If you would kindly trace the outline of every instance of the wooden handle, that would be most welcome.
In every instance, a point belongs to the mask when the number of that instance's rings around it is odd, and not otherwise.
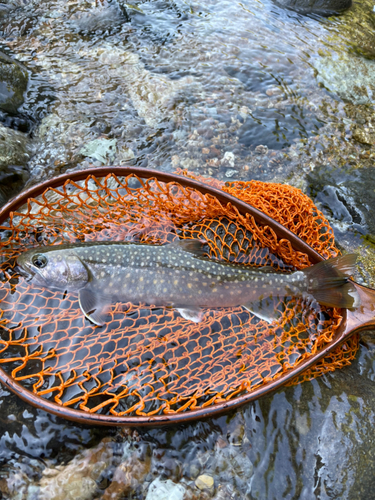
[[[361,300],[361,306],[355,309],[347,311],[347,317],[344,330],[342,333],[343,336],[348,337],[355,332],[372,329],[375,329],[375,290],[363,286],[356,283],[354,283]]]

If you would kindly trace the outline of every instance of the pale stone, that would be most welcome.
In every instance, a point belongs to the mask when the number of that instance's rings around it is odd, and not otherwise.
[[[158,478],[156,478],[150,485],[147,493],[146,500],[183,500],[186,491],[185,487],[180,484],[176,484],[170,480],[163,481]]]
[[[195,481],[196,486],[201,490],[213,490],[214,482],[214,481],[213,477],[205,474],[198,476],[196,480]]]

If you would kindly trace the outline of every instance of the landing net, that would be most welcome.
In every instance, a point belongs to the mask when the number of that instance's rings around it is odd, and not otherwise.
[[[203,238],[208,242],[207,253],[214,258],[256,266],[270,265],[281,272],[301,269],[310,265],[307,255],[293,249],[289,241],[278,238],[271,228],[259,226],[251,216],[243,216],[230,204],[223,204],[215,197],[175,182],[165,183],[152,179],[145,180],[133,175],[121,177],[111,174],[104,178],[89,177],[81,182],[68,181],[57,189],[50,188],[11,214],[7,222],[1,226],[0,295],[0,365],[12,378],[37,395],[62,406],[97,414],[127,416],[173,415],[212,406],[248,393],[294,368],[328,344],[342,321],[341,310],[322,306],[312,308],[302,299],[288,297],[273,304],[282,317],[275,323],[269,324],[255,317],[242,307],[205,310],[203,322],[194,323],[183,318],[173,309],[156,308],[151,305],[115,304],[111,309],[108,323],[101,327],[91,324],[80,311],[77,293],[65,293],[31,285],[15,272],[16,257],[26,249],[42,245],[109,240],[162,244],[183,238]],[[252,181],[219,185],[223,190],[258,208],[291,230],[326,258],[337,255],[332,229],[323,215],[301,191],[290,186]],[[358,348],[358,335],[354,336],[294,381],[306,380],[351,363]]]

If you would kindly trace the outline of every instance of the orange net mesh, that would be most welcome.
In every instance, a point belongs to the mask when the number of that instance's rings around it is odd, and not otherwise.
[[[270,265],[279,270],[299,269],[311,265],[306,255],[293,249],[289,241],[279,240],[271,228],[259,226],[251,216],[242,216],[231,204],[223,205],[214,197],[176,183],[165,184],[153,179],[143,180],[134,175],[123,178],[113,174],[103,178],[90,177],[81,182],[67,181],[61,188],[48,190],[11,214],[7,222],[0,227],[1,237],[0,291],[1,365],[14,378],[36,394],[65,406],[93,413],[146,416],[179,413],[216,404],[246,393],[294,368],[331,341],[342,320],[340,310],[309,306],[304,300],[291,297],[273,303],[282,317],[275,323],[269,324],[255,317],[242,307],[205,310],[203,321],[197,324],[182,318],[175,310],[135,304],[115,304],[110,311],[110,321],[100,328],[87,321],[79,308],[77,294],[60,292],[31,285],[15,272],[16,257],[27,248],[43,245],[85,241],[121,240],[161,244],[180,238],[204,238],[208,244],[208,254],[224,260],[260,266]],[[326,257],[337,254],[330,225],[308,198],[295,188],[267,183],[252,182],[223,185],[224,190],[254,205],[295,232]],[[349,363],[358,348],[358,336],[353,338],[298,379],[308,379]]]

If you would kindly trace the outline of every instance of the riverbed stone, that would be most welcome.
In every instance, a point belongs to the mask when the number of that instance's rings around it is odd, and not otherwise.
[[[326,16],[328,16],[342,12],[346,10],[352,6],[352,0],[277,0],[276,3],[282,6],[295,11],[306,14],[316,14]]]
[[[15,114],[24,101],[24,93],[27,89],[28,75],[26,68],[17,61],[13,60],[12,58],[1,52],[0,53],[0,110],[7,113]]]
[[[8,128],[0,124],[0,171],[9,166],[10,165],[17,165],[21,166],[26,164],[31,155],[31,142],[27,135],[17,131]]]
[[[116,153],[116,148],[117,140],[115,139],[99,138],[90,142],[81,148],[80,153],[85,156],[91,158],[100,162],[104,164],[108,162],[112,163]]]
[[[185,493],[186,489],[183,485],[177,484],[170,480],[163,481],[158,478],[156,478],[150,485],[147,493],[146,500],[183,500]]]
[[[210,492],[208,493],[213,493],[214,491],[214,478],[211,476],[207,474],[203,474],[199,476],[198,476],[196,480],[195,479],[195,484],[200,490]]]
[[[348,53],[342,52],[338,55],[336,52],[331,55],[323,55],[313,63],[317,72],[316,80],[329,90],[343,99],[354,104],[371,104],[375,102],[375,60],[368,59]]]
[[[111,463],[113,452],[111,441],[107,438],[102,441],[99,445],[93,448],[86,450],[79,454],[71,461],[66,465],[53,468],[46,468],[43,473],[40,483],[39,500],[91,500],[98,490],[97,481],[102,473]]]
[[[145,482],[150,469],[150,465],[151,461],[150,457],[147,453],[143,455],[139,456],[129,445],[124,446],[123,460],[114,471],[111,483],[105,491],[102,497],[103,500],[119,500],[123,498],[132,497],[135,493]]]

